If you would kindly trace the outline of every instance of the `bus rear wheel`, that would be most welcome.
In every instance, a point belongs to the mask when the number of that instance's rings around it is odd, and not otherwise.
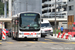
[[[17,42],[18,41],[22,40],[20,38],[16,38]]]
[[[13,37],[13,33],[11,37],[14,41],[16,39]]]
[[[12,35],[12,39],[15,40],[15,39]]]

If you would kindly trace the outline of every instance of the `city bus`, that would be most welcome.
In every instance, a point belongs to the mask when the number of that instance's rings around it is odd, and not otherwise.
[[[20,13],[12,17],[12,34],[11,32],[12,39],[15,39],[20,40],[22,38],[27,39],[27,38],[31,39],[35,39],[35,41],[39,40],[37,39],[41,37],[41,32],[40,28],[41,26],[40,25],[41,21],[40,17],[41,19],[40,14],[41,13],[31,12],[22,12],[24,13]]]

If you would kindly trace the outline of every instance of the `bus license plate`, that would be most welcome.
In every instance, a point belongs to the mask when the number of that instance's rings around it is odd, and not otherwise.
[[[26,35],[29,36],[34,36],[32,35]]]

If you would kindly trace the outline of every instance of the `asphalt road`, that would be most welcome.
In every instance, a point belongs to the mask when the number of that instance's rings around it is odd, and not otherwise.
[[[28,39],[25,40],[23,39],[19,41],[15,40],[13,40],[9,37],[8,36],[6,41],[0,41],[0,50],[75,50],[75,42],[73,41],[64,40],[52,38],[48,37],[44,38],[39,38],[39,40],[37,41],[35,41]]]

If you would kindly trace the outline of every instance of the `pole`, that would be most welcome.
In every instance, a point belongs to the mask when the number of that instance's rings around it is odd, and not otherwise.
[[[51,15],[51,19],[52,17],[52,1],[51,4],[51,14],[50,12]]]
[[[55,37],[56,35],[56,0],[55,1]]]
[[[61,1],[61,19],[62,17],[62,0]]]
[[[12,15],[12,0],[7,1],[10,2],[7,4],[9,4],[8,8],[9,6],[9,17],[13,16]]]
[[[4,18],[8,17],[7,16],[7,2],[5,0],[4,7]]]
[[[27,10],[27,3],[28,5],[27,0],[26,1],[26,12]]]
[[[49,13],[49,2],[48,4],[48,8],[46,9],[48,9],[47,14]],[[49,19],[49,14],[48,17]],[[46,0],[48,1],[50,0]]]
[[[20,13],[21,11],[21,1],[19,2],[20,4]]]

